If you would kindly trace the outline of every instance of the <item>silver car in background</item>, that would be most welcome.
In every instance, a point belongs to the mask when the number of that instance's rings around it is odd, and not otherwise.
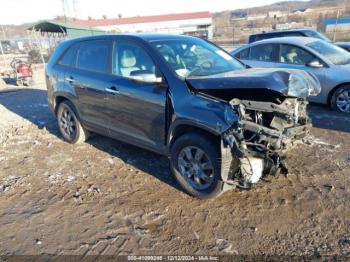
[[[312,102],[326,104],[337,110],[350,114],[350,53],[339,47],[333,44],[316,38],[300,37],[284,37],[282,38],[276,38],[255,42],[251,44],[243,46],[231,52],[231,54],[249,66],[253,67],[268,68],[286,68],[303,70],[313,74],[319,79],[322,87],[321,93],[317,96],[308,98]]]

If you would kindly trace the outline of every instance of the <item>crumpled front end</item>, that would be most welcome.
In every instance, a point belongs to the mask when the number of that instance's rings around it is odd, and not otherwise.
[[[307,102],[303,99],[299,98],[287,97],[283,102],[279,103],[234,99],[229,102],[233,110],[238,113],[239,119],[222,136],[222,178],[228,184],[244,188],[249,188],[263,177],[270,175],[282,174],[287,175],[288,171],[284,155],[285,151],[298,141],[304,138],[310,132],[311,124],[306,112]]]
[[[205,96],[225,103],[224,117],[227,127],[221,134],[222,138],[221,153],[221,178],[228,184],[246,188],[250,187],[266,175],[287,174],[288,170],[284,154],[287,149],[291,148],[294,143],[301,140],[308,134],[311,127],[310,121],[307,115],[307,103],[306,99],[310,96],[317,96],[321,90],[320,82],[315,75],[299,70],[266,69],[255,68],[246,70],[226,72],[204,77],[194,77],[186,79],[191,90]]]

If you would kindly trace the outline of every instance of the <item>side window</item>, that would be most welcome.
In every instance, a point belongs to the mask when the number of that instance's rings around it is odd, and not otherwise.
[[[109,70],[109,63],[110,59],[109,59],[112,47],[112,41],[106,40],[96,40],[92,41],[88,41],[81,43],[81,48],[80,46],[77,62],[77,67],[84,70],[93,71],[103,73],[107,73]]]
[[[268,36],[261,34],[263,35],[257,35],[254,40],[254,42],[260,41],[265,39],[270,38]]]
[[[249,54],[250,48],[247,48],[241,51],[237,54],[237,58],[244,60],[248,60],[249,58]]]
[[[316,58],[313,55],[299,47],[290,45],[281,45],[279,60],[280,63],[290,64],[301,65],[305,65]]]
[[[286,36],[282,33],[273,33],[275,34],[271,34],[269,38],[276,38],[282,37]]]
[[[251,47],[250,56],[250,60],[266,62],[274,62],[274,46],[276,45],[270,44],[261,44],[263,45],[258,45]]]
[[[76,56],[78,51],[79,45],[80,44],[75,44],[71,46],[65,52],[58,62],[61,65],[67,66],[74,67],[76,62]]]
[[[112,70],[112,74],[117,75],[124,77],[129,77],[138,72],[157,74],[156,67],[154,63],[150,57],[143,48],[135,44],[126,42],[117,42],[116,47],[112,56],[113,61]]]
[[[249,37],[249,43],[252,43],[256,41],[257,36],[256,35],[252,35],[250,36]]]

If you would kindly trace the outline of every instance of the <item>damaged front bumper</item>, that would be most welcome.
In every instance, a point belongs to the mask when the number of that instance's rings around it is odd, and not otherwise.
[[[306,111],[307,103],[304,99],[294,98],[287,98],[282,102],[278,103],[254,101],[233,99],[229,102],[232,108],[239,116],[239,120],[232,125],[222,136],[222,143],[221,147],[222,159],[221,167],[222,177],[225,183],[234,186],[245,188],[250,188],[264,176],[280,174],[288,175],[288,170],[284,153],[296,143],[309,134],[311,124]]]

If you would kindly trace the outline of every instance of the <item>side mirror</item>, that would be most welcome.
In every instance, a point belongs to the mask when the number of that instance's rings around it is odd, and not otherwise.
[[[308,63],[307,64],[308,67],[315,68],[323,68],[324,66],[319,60],[315,59],[313,60]]]
[[[137,70],[130,73],[130,77],[128,78],[134,79],[132,80],[148,83],[162,83],[163,81],[162,77],[158,77],[152,72],[148,70]]]

